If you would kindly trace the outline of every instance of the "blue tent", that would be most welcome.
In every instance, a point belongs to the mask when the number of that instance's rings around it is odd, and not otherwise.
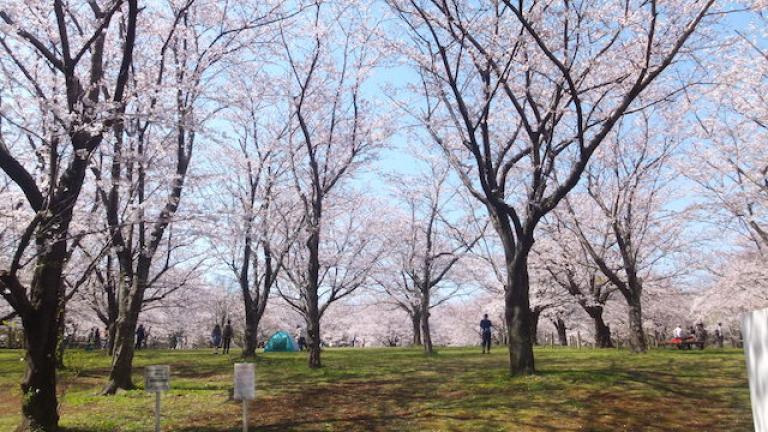
[[[279,331],[272,335],[266,344],[263,352],[293,352],[298,351],[298,347],[292,336],[288,333],[284,331]]]

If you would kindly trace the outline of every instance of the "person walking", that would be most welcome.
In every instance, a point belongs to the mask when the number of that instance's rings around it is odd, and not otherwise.
[[[229,318],[223,330],[223,343],[222,354],[228,354],[230,349],[231,340],[233,336],[233,329],[231,325],[231,321]]]
[[[146,337],[146,331],[143,325],[144,324],[140,324],[137,329],[135,335],[136,333],[136,339],[135,348],[136,350],[140,350],[143,346],[145,346],[144,342]]]
[[[491,333],[492,323],[488,318],[488,314],[484,314],[484,316],[480,323],[481,332],[482,338],[482,344],[483,354],[490,353],[491,343]]]
[[[222,331],[221,326],[217,323],[214,327],[211,334],[211,342],[214,348],[214,354],[218,354],[219,349],[221,345],[222,339]]]

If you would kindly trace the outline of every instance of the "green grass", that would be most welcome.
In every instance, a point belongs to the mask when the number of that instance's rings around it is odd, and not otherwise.
[[[476,348],[444,349],[432,357],[410,349],[330,349],[323,353],[323,369],[308,370],[305,353],[261,353],[256,361],[257,398],[250,406],[251,431],[380,431],[556,431],[746,431],[752,429],[748,387],[742,350],[673,351],[660,349],[641,356],[618,350],[583,350],[543,348],[536,350],[537,376],[509,379],[506,370],[506,352],[499,348],[490,356],[481,355]],[[173,390],[162,395],[164,431],[240,431],[240,402],[228,400],[236,355],[225,356],[199,351],[143,351],[136,354],[134,383],[142,386],[142,367],[152,364],[171,364]],[[109,359],[102,354],[71,351],[66,358],[68,369],[60,374],[61,424],[68,431],[152,431],[153,396],[140,389],[108,397],[97,396],[108,370]],[[19,417],[19,384],[24,368],[21,351],[0,351],[0,431],[12,430]]]

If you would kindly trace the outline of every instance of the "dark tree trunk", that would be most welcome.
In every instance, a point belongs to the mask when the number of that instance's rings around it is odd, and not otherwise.
[[[110,356],[114,355],[114,351],[116,335],[116,331],[117,327],[115,322],[111,322],[107,327],[107,351]]]
[[[429,321],[430,314],[429,307],[429,299],[423,299],[421,306],[421,329],[423,342],[424,352],[427,354],[433,354],[433,346],[431,336],[430,326]]]
[[[308,262],[308,284],[305,295],[308,344],[309,354],[308,364],[310,368],[321,368],[321,341],[320,322],[321,314],[319,308],[319,298],[318,294],[319,284],[319,272],[320,266],[319,259],[320,227],[319,223],[322,211],[322,202],[318,199],[314,204],[314,209],[315,223],[312,224],[311,231],[307,244],[308,253],[309,257]]]
[[[59,345],[59,331],[63,324],[60,320],[63,314],[65,292],[62,279],[63,267],[66,255],[66,242],[59,239],[66,237],[72,216],[72,209],[79,194],[85,170],[85,162],[77,160],[73,165],[83,165],[80,169],[74,170],[71,177],[63,176],[60,187],[74,194],[59,203],[64,209],[53,206],[50,210],[54,217],[41,221],[40,227],[57,227],[56,230],[38,232],[35,239],[37,251],[45,251],[37,259],[37,263],[30,289],[28,309],[20,313],[24,330],[26,372],[21,384],[22,395],[22,421],[16,431],[58,431],[58,406],[56,390],[57,349]],[[18,280],[13,276],[11,281],[3,280],[3,283],[18,284]]]
[[[126,310],[121,313],[115,324],[116,329],[112,360],[112,366],[107,384],[103,391],[103,395],[108,395],[115,394],[118,389],[130,390],[135,388],[132,379],[132,364],[135,348],[134,341],[134,337],[143,300],[143,287],[139,287],[142,291],[142,295],[126,295],[126,304],[121,304]]]
[[[538,327],[541,310],[536,308],[530,312],[530,327],[531,345],[538,345]]]
[[[245,322],[244,344],[242,356],[245,357],[255,357],[258,344],[258,331],[259,319],[257,319],[257,314],[246,305],[245,314]]]
[[[412,344],[416,346],[422,346],[421,325],[421,314],[420,310],[413,310],[409,313],[412,323],[413,333]]]
[[[642,316],[642,309],[639,295],[633,295],[627,299],[628,304],[629,340],[630,345],[633,351],[638,353],[647,351],[647,346],[643,327]]]
[[[58,405],[56,391],[56,353],[58,338],[58,331],[55,313],[38,313],[33,316],[22,317],[26,347],[26,371],[21,384],[22,396],[22,422],[16,431],[58,431]],[[53,285],[52,290],[57,290]]]
[[[129,316],[127,319],[119,320],[116,324],[117,330],[113,352],[112,369],[111,369],[108,382],[103,391],[103,394],[108,395],[115,394],[118,389],[130,390],[136,388],[132,381],[132,363],[134,355],[134,336],[136,325],[136,320]]]
[[[511,375],[530,375],[535,373],[534,361],[530,330],[529,282],[526,255],[516,259],[512,266],[508,266],[508,285],[505,292],[505,318],[507,329],[509,347],[509,366]]]
[[[610,328],[603,320],[603,306],[590,306],[585,308],[585,310],[593,320],[594,324],[595,344],[597,348],[614,348],[611,338],[611,333]]]
[[[558,335],[558,339],[561,346],[568,346],[567,333],[567,329],[564,321],[559,316],[552,322],[555,327]]]
[[[64,321],[65,323],[65,312],[66,308],[63,303],[60,307],[60,311],[58,319],[59,324],[58,327],[57,342],[56,363],[56,367],[60,370],[65,369],[64,357],[65,351],[65,336],[64,332],[65,328]]]
[[[117,301],[115,294],[115,281],[111,277],[108,283],[112,285],[107,291],[107,315],[106,317],[107,321],[106,325],[108,334],[104,336],[107,337],[107,349],[110,356],[114,355],[115,342],[117,333],[117,321],[119,313]]]
[[[320,326],[320,318],[315,307],[315,310],[308,313],[307,330],[309,356],[308,363],[309,367],[314,369],[322,367],[321,360]]]
[[[505,209],[499,206],[488,205],[488,210],[495,230],[499,236],[503,247],[507,274],[507,280],[505,286],[505,320],[509,357],[509,372],[511,376],[535,374],[535,370],[531,332],[531,325],[529,293],[529,280],[527,264],[528,255],[534,242],[532,237],[519,238],[511,225]]]

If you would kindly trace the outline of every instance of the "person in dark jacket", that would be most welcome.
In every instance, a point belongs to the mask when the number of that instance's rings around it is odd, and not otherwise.
[[[231,340],[233,336],[233,329],[231,325],[231,321],[228,319],[226,324],[223,330],[223,343],[222,354],[228,354],[229,352]]]
[[[723,345],[724,337],[722,328],[721,323],[718,323],[715,329],[715,341],[718,347],[719,348],[723,348]]]
[[[101,349],[102,345],[101,335],[100,330],[99,328],[94,328],[94,349],[99,350]]]
[[[144,341],[146,337],[146,332],[144,327],[143,324],[140,324],[136,331],[136,339],[135,348],[136,350],[140,350],[144,345]]]
[[[213,329],[211,335],[211,342],[214,348],[214,354],[218,354],[219,349],[221,345],[222,339],[222,331],[221,326],[217,323]]]
[[[491,343],[491,332],[492,324],[488,317],[486,313],[480,323],[481,332],[482,338],[482,344],[483,354],[490,353]]]

